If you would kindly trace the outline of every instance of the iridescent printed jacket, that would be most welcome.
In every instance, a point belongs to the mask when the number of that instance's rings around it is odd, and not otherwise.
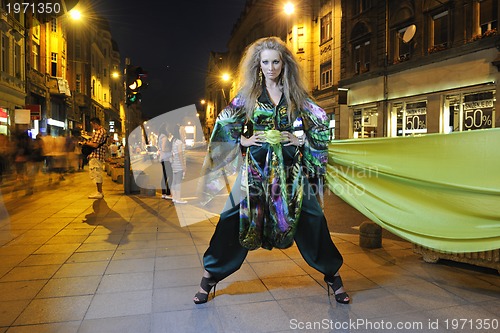
[[[304,184],[308,177],[325,174],[326,165],[328,157],[327,147],[328,143],[328,119],[325,112],[310,99],[297,115],[301,118],[306,139],[303,147],[285,146],[281,144],[265,143],[261,146],[240,147],[240,140],[244,127],[249,127],[256,131],[276,130],[294,132],[293,123],[295,119],[288,120],[286,101],[282,98],[278,105],[274,105],[265,90],[256,103],[250,125],[247,122],[243,99],[239,96],[235,97],[219,115],[213,130],[203,168],[201,195],[203,203],[207,203],[223,188],[227,185],[227,176],[240,172],[239,182],[233,186],[240,186],[241,196],[235,206],[239,204],[240,230],[239,236],[241,245],[251,250],[261,247],[268,249],[288,247],[292,245],[297,223],[300,216]]]

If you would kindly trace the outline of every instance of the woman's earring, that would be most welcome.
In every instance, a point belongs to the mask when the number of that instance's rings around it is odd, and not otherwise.
[[[262,79],[263,81],[262,75],[263,77],[262,70],[259,70],[258,78],[259,82],[259,84],[262,84]]]

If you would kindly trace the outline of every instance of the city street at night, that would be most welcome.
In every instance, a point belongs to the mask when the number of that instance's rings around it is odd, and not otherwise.
[[[0,0],[0,333],[251,333],[258,332],[427,333],[500,333],[500,115],[496,93],[500,88],[500,0],[200,0],[178,1],[95,0],[24,1]]]

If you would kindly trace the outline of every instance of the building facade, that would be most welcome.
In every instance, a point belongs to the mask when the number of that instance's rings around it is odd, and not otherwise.
[[[77,21],[71,18],[69,13],[58,12],[57,15],[34,14],[29,11],[15,10],[9,1],[1,0],[0,15],[0,70],[0,133],[9,135],[17,130],[29,130],[34,137],[37,133],[61,135],[74,130],[91,130],[89,121],[91,117],[99,117],[106,129],[118,139],[124,136],[123,79],[120,63],[120,55],[117,44],[113,41],[108,23],[94,11],[89,0],[80,1],[75,8],[83,13],[81,20]],[[18,115],[28,115],[28,121],[23,117]]]
[[[330,139],[390,137],[482,129],[497,127],[500,121],[500,115],[496,110],[496,92],[499,79],[500,59],[500,38],[498,34],[499,0],[460,0],[454,1],[434,0],[327,0],[295,1],[295,11],[288,15],[284,14],[283,4],[264,0],[249,0],[233,29],[228,45],[228,62],[235,72],[237,64],[246,46],[260,37],[275,35],[285,40],[297,58],[303,70],[312,95],[330,117]],[[233,82],[232,97],[238,82]]]
[[[348,90],[348,109],[340,116],[348,121],[341,123],[341,138],[393,137],[431,133],[447,133],[496,127],[500,120],[500,116],[496,111],[496,93],[498,84],[500,59],[499,54],[500,38],[497,33],[499,11],[498,0],[451,1],[425,1],[421,0],[389,1],[342,1],[342,72],[340,86]]]
[[[6,1],[2,0],[0,8],[0,113],[0,133],[8,135],[13,131],[23,129],[28,125],[23,121],[16,126],[15,118],[16,114],[16,109],[25,109],[26,93],[26,76],[25,47],[26,43],[25,34],[25,29],[26,17],[23,13],[14,14],[7,14]]]

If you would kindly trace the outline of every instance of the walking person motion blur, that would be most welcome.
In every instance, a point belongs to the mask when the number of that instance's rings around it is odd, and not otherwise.
[[[161,189],[162,193],[161,198],[171,200],[172,196],[168,182],[172,180],[173,175],[171,161],[172,163],[172,144],[171,140],[172,136],[168,133],[167,128],[167,124],[163,123],[159,131],[158,141],[160,162],[162,166],[162,176]]]
[[[240,268],[248,252],[261,247],[266,249],[290,247],[295,241],[302,256],[309,265],[324,274],[329,296],[331,287],[337,303],[349,303],[350,299],[344,288],[339,272],[343,259],[331,238],[323,211],[316,196],[317,191],[308,180],[325,175],[328,156],[328,116],[309,96],[301,78],[299,65],[282,40],[276,37],[258,39],[247,48],[240,63],[239,72],[241,86],[238,94],[218,116],[211,138],[203,168],[202,197],[203,204],[209,202],[223,185],[219,179],[230,171],[240,172],[203,258],[204,270],[199,289],[193,299],[196,304],[207,302],[209,293],[216,284]],[[294,133],[300,131],[292,125],[300,120],[304,134],[297,137]],[[243,149],[243,166],[238,167]]]
[[[88,196],[89,199],[102,199],[104,196],[102,187],[103,179],[103,168],[106,152],[107,145],[106,147],[107,135],[106,130],[101,126],[101,122],[99,118],[95,117],[90,119],[90,123],[93,129],[93,133],[91,139],[86,141],[83,145],[92,147],[93,151],[88,156],[89,174],[91,179],[96,185],[96,192]]]
[[[172,145],[172,170],[173,174],[172,178],[171,187],[172,198],[173,202],[179,204],[184,204],[188,201],[182,200],[181,193],[181,183],[185,176],[186,170],[186,158],[185,153],[184,144],[181,139],[180,134],[180,125],[174,125],[172,130],[169,130],[170,138]]]
[[[28,176],[28,171],[30,163],[30,159],[33,145],[32,140],[28,134],[29,133],[25,131],[17,134],[16,136],[14,161],[16,173],[16,183],[15,187],[20,189],[28,186],[29,181]]]
[[[43,166],[45,160],[44,149],[44,144],[41,133],[37,134],[35,139],[32,143],[32,146],[30,159],[31,163],[29,165],[27,173],[28,173],[28,186],[26,190],[28,194],[33,194],[35,186],[36,181],[38,178]]]

